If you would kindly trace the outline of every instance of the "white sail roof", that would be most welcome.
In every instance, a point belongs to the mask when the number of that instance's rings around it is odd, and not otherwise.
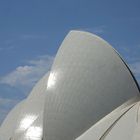
[[[129,99],[138,95],[139,91],[138,87],[134,80],[134,78],[126,65],[116,51],[105,41],[97,36],[90,33],[79,31],[71,31],[66,37],[60,47],[57,54],[52,67],[48,81],[47,96],[45,103],[44,122],[44,139],[55,140],[72,140],[76,138],[89,128],[106,115]]]
[[[26,99],[20,103],[10,112],[1,126],[0,136],[0,140],[11,140],[16,139],[21,140],[32,139],[39,140],[42,138],[43,114],[45,97],[48,77],[49,73],[47,73],[35,86],[29,95],[27,99]]]

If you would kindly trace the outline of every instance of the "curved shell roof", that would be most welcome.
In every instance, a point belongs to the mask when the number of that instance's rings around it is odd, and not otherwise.
[[[48,77],[49,74],[47,73],[35,86],[28,97],[28,98],[23,101],[17,105],[15,107],[8,115],[3,123],[1,127],[0,136],[0,140],[9,140],[10,138],[15,139],[30,139],[40,140],[42,137],[43,116],[44,104],[46,90]],[[34,133],[31,133],[32,132]]]
[[[0,140],[7,140],[12,136],[13,136],[14,133],[16,128],[17,121],[17,117],[19,114],[21,110],[24,105],[25,100],[22,101],[15,106],[10,112],[4,121],[1,126],[0,135]]]
[[[76,31],[71,31],[64,40],[57,54],[52,67],[48,81],[47,88],[47,94],[45,103],[44,124],[44,139],[53,140],[73,140],[93,125],[99,120],[116,108],[126,101],[135,96],[139,95],[139,90],[130,71],[126,65],[122,60],[118,54],[107,42],[95,35],[86,32]]]
[[[37,83],[33,88],[31,92],[28,97],[29,100],[43,100],[45,97],[46,90],[47,88],[47,84],[49,73],[48,71]]]

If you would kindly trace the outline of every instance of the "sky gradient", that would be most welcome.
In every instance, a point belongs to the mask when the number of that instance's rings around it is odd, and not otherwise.
[[[51,0],[0,0],[0,70],[0,124],[7,114],[19,101],[23,99],[27,96],[34,85],[50,68],[53,61],[55,55],[60,45],[67,33],[71,30],[79,30],[88,31],[96,34],[103,38],[111,44],[124,58],[131,68],[140,84],[140,0],[119,0],[115,1],[109,0],[104,1],[98,0],[61,0],[57,1]]]

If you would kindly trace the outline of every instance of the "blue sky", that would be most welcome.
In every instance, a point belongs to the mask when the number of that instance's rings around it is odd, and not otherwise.
[[[62,41],[66,35],[70,30],[75,29],[89,31],[96,34],[100,36],[109,42],[120,53],[130,66],[140,84],[140,0],[103,0],[105,1],[97,0],[61,0],[57,1],[51,0],[0,0],[0,69],[0,124],[12,107],[27,96],[35,83],[49,70],[52,63],[55,55]]]

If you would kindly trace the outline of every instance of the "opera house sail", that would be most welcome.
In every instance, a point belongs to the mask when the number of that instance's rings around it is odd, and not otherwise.
[[[50,71],[37,83],[27,98],[18,104],[8,115],[0,127],[0,140],[140,140],[140,88],[135,78],[127,65],[121,57],[112,46],[98,36],[87,32],[79,31],[71,31],[66,37],[62,43],[55,58],[55,59]]]

